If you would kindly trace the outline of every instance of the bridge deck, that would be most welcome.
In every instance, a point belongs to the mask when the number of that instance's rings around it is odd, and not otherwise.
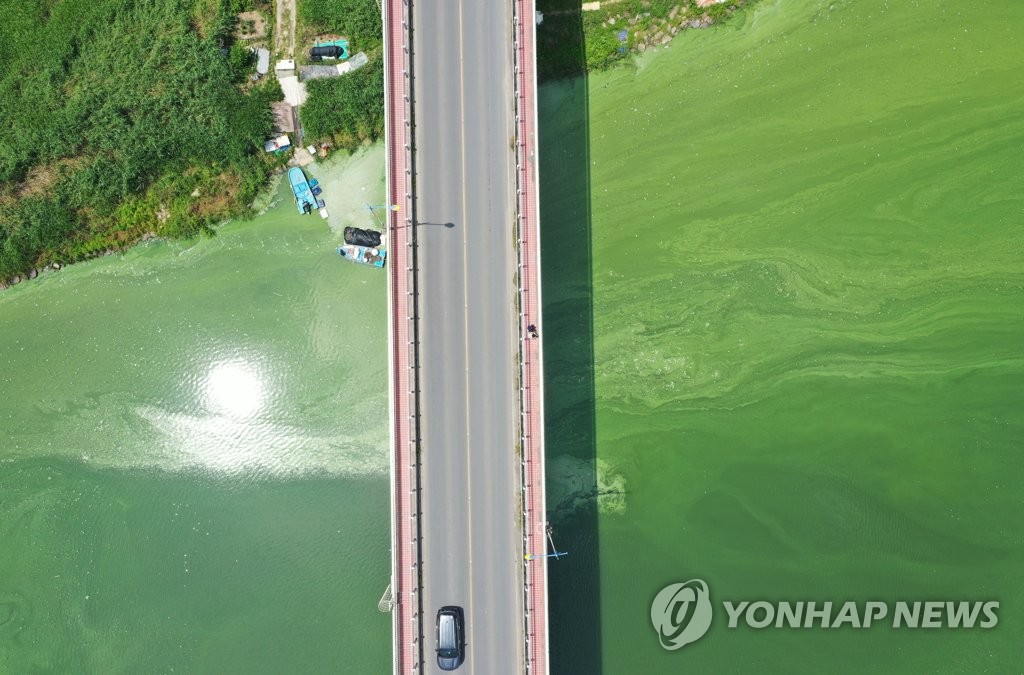
[[[426,655],[433,655],[432,646],[422,644],[431,637],[432,616],[422,615],[421,587],[419,426],[417,349],[416,284],[412,181],[412,71],[410,31],[412,24],[409,0],[384,0],[387,169],[388,203],[400,206],[398,211],[388,211],[390,243],[389,278],[389,308],[392,493],[394,673],[421,673]],[[531,324],[541,325],[540,267],[536,147],[536,110],[534,1],[513,0],[516,150],[515,182],[518,237],[517,252],[520,318],[520,385],[523,511],[524,631],[523,660],[529,673],[548,673],[546,574],[546,520],[544,484],[542,339],[530,339],[526,327]]]

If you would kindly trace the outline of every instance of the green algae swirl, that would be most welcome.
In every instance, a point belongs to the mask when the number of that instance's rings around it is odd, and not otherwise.
[[[1005,672],[1019,668],[1024,541],[1021,448],[1024,437],[1024,83],[1018,33],[1024,24],[1024,5],[1003,2],[765,1],[720,28],[690,32],[630,68],[590,78],[586,94],[577,82],[546,88],[541,122],[555,125],[586,95],[590,153],[571,169],[589,173],[597,483],[614,474],[625,496],[599,515],[600,644],[570,644],[565,664],[596,649],[603,672]],[[661,650],[647,618],[651,600],[664,585],[696,577],[707,580],[714,600],[1001,600],[1001,625],[990,631],[727,630],[720,615],[707,637],[676,654]],[[553,162],[548,164],[545,227],[555,227],[573,199]],[[547,288],[550,309],[581,289]],[[560,545],[572,549],[576,534],[567,520]],[[559,496],[578,476],[548,489]],[[558,361],[548,364],[548,378],[559,378]],[[562,616],[555,589],[553,617]],[[565,463],[553,446],[552,464]],[[555,439],[567,422],[555,420]]]

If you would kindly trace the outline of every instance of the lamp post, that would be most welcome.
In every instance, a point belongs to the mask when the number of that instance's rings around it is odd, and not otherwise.
[[[375,213],[375,210],[382,209],[386,209],[390,211],[399,211],[400,207],[398,204],[372,205],[366,204],[366,208],[370,211],[378,227],[386,230],[385,226],[380,223]]]

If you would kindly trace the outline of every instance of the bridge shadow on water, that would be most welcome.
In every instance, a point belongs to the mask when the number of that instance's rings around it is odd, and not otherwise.
[[[540,179],[541,245],[543,254],[545,381],[548,517],[557,549],[570,552],[567,557],[549,560],[550,672],[601,674],[601,615],[595,412],[593,306],[588,98],[583,27],[579,0],[538,0],[537,9],[545,15],[537,30],[538,43]]]

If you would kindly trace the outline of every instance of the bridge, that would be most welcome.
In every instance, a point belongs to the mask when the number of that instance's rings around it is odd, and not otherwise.
[[[389,391],[391,408],[392,570],[390,594],[381,602],[392,611],[394,673],[437,673],[435,618],[440,607],[453,604],[464,608],[466,635],[465,659],[458,671],[491,675],[548,672],[546,577],[547,546],[544,485],[542,337],[537,172],[534,0],[507,0],[503,3],[434,0],[421,6],[413,0],[381,0],[384,23],[389,263]]]

